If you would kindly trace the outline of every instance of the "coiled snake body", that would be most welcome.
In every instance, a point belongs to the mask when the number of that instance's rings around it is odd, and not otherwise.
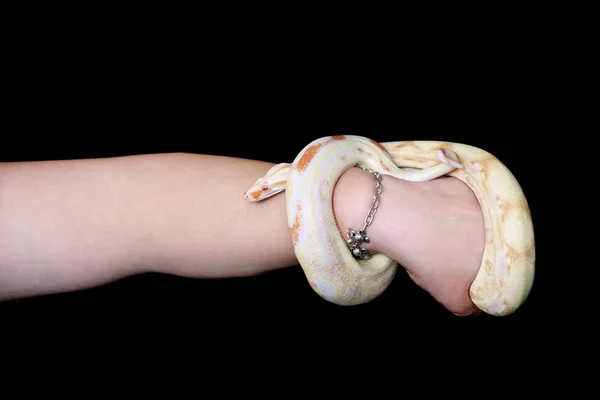
[[[313,290],[326,300],[341,305],[353,305],[365,303],[377,297],[389,286],[398,268],[398,263],[383,254],[375,254],[368,260],[357,259],[353,257],[335,220],[332,201],[335,184],[343,173],[353,167],[367,168],[385,175],[411,181],[426,181],[445,176],[452,176],[466,183],[474,192],[482,209],[486,231],[486,243],[480,269],[469,290],[470,297],[476,306],[486,313],[499,316],[511,314],[525,301],[531,289],[534,277],[535,249],[532,221],[527,203],[522,190],[512,173],[496,158],[484,150],[464,144],[434,141],[403,141],[382,143],[360,136],[347,135],[318,138],[304,147],[292,163],[281,163],[274,166],[245,193],[248,201],[261,201],[285,190],[288,223],[296,256]]]

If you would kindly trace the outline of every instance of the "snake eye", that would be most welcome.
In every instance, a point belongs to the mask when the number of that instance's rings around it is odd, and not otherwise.
[[[269,187],[267,185],[263,185],[261,188],[262,191],[265,192],[269,190]]]

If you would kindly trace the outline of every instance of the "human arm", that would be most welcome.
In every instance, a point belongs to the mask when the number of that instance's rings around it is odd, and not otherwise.
[[[8,163],[0,163],[0,300],[77,290],[104,284],[131,275],[151,271],[196,278],[248,276],[279,268],[297,265],[288,228],[283,194],[258,203],[250,203],[242,196],[248,187],[274,164],[255,160],[196,154],[172,153],[96,159]],[[414,279],[452,311],[459,314],[474,309],[466,297],[465,282],[477,267],[459,262],[461,230],[469,224],[451,227],[432,224],[432,212],[447,199],[438,189],[459,184],[451,179],[419,185],[384,177],[384,191],[380,209],[368,231],[372,241],[371,248],[398,260],[411,272]],[[355,227],[362,221],[372,198],[373,178],[364,171],[353,169],[342,176],[334,191],[334,208],[340,228]],[[443,260],[425,257],[434,250],[434,246],[454,251],[454,261],[450,267]],[[459,205],[469,193],[459,190],[453,201]],[[447,284],[458,276],[463,277],[451,286]]]
[[[196,278],[251,275],[271,269],[294,265],[295,259],[287,230],[283,195],[259,205],[246,202],[242,196],[245,188],[273,164],[258,161],[218,156],[172,153],[96,159],[44,161],[0,164],[0,293],[0,299],[29,296],[82,289],[106,283],[133,274],[154,271]]]

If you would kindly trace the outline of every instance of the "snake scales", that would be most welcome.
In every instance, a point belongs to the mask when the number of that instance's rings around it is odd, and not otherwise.
[[[485,313],[498,316],[509,315],[519,308],[529,295],[534,280],[535,248],[532,220],[525,196],[515,177],[496,157],[481,149],[464,144],[435,141],[403,141],[382,143],[360,136],[347,135],[322,137],[311,142],[302,149],[292,163],[278,163],[246,191],[246,199],[253,202],[262,201],[285,190],[288,222],[296,256],[312,288],[324,299],[339,305],[355,305],[370,301],[378,296],[388,287],[398,268],[398,263],[383,254],[375,254],[369,260],[354,259],[337,226],[333,211],[332,201],[335,184],[342,174],[352,167],[368,168],[381,174],[412,181],[427,181],[443,176],[452,176],[466,183],[475,193],[483,213],[486,238],[480,269],[469,290],[469,294],[475,305]]]

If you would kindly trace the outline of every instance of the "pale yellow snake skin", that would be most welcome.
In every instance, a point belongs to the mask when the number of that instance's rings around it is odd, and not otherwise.
[[[534,280],[535,250],[533,226],[529,208],[522,189],[514,176],[496,157],[481,149],[464,144],[434,141],[404,141],[381,143],[359,136],[346,135],[319,138],[305,146],[292,163],[282,163],[273,167],[246,192],[246,200],[261,201],[285,190],[288,222],[296,256],[312,288],[324,299],[339,305],[352,305],[365,303],[379,296],[389,285],[396,273],[399,264],[382,254],[376,254],[369,260],[354,259],[348,248],[344,236],[339,230],[333,212],[332,199],[334,186],[341,175],[351,167],[367,167],[382,174],[413,181],[425,181],[444,176],[452,176],[466,183],[476,195],[484,216],[486,243],[480,269],[469,290],[470,297],[476,306],[487,314],[498,316],[509,315],[519,308],[529,295]]]

